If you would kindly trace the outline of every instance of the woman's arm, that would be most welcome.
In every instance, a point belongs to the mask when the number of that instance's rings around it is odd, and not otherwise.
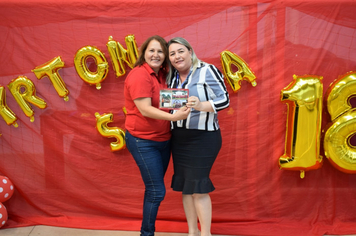
[[[187,107],[183,107],[173,114],[169,113],[168,113],[157,108],[152,106],[151,102],[151,98],[147,97],[143,97],[145,98],[138,98],[134,100],[135,105],[143,116],[154,119],[166,120],[170,121],[174,121],[186,119],[189,114],[190,110],[191,109]]]
[[[208,101],[201,102],[198,97],[194,96],[189,97],[188,100],[187,106],[199,111],[210,112],[216,112],[225,108],[229,106],[229,96],[224,83],[224,79],[222,74],[215,66],[206,64],[207,68],[202,69],[206,69],[205,76],[204,81],[205,79],[204,90],[203,92],[209,95]]]
[[[208,86],[208,91],[210,90],[213,95],[213,99],[209,102],[213,103],[214,109],[215,111],[219,111],[228,107],[230,102],[228,93],[224,82],[224,78],[222,73],[213,65],[209,65],[209,67],[206,74],[206,78],[205,80]]]

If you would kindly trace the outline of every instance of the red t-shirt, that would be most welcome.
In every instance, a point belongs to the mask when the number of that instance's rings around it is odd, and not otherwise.
[[[169,140],[171,136],[170,129],[170,121],[153,119],[145,117],[140,113],[133,100],[139,98],[147,97],[151,98],[151,105],[157,108],[159,107],[159,90],[167,88],[165,80],[165,74],[160,70],[158,77],[146,62],[141,66],[135,67],[128,75],[125,81],[124,92],[126,113],[125,127],[132,135],[139,138],[157,141],[164,141]]]

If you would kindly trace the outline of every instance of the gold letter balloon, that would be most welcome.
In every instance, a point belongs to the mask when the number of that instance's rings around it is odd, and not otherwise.
[[[2,86],[0,86],[0,114],[4,120],[7,124],[7,125],[11,125],[11,123],[14,127],[18,127],[18,125],[16,122],[17,118],[14,112],[7,106],[6,99],[6,91],[4,87]]]
[[[356,173],[356,146],[351,143],[351,139],[356,133],[356,108],[351,108],[350,99],[356,95],[356,72],[350,72],[342,76],[341,76],[330,85],[325,97],[326,97],[327,106],[332,122],[325,134],[324,141],[324,147],[325,155],[332,165],[337,169],[343,172],[354,174]]]
[[[74,60],[74,64],[77,72],[80,78],[85,82],[91,85],[95,84],[97,89],[101,89],[101,82],[107,77],[108,71],[108,64],[106,59],[104,55],[100,50],[95,47],[91,46],[85,46],[77,51]],[[90,58],[94,59],[97,67],[96,71],[92,72],[87,65],[87,60]]]
[[[240,57],[233,53],[229,51],[223,51],[221,54],[221,62],[223,70],[224,75],[227,81],[235,93],[241,88],[241,84],[242,80],[246,80],[251,83],[254,88],[257,84],[256,79],[256,77],[245,61]],[[231,65],[235,65],[238,69],[238,71],[234,72],[232,70]]]
[[[27,117],[29,117],[31,122],[35,121],[34,120],[34,112],[29,103],[31,103],[37,107],[41,109],[45,109],[47,106],[46,102],[42,99],[36,96],[36,89],[32,81],[25,76],[20,76],[15,79],[9,84],[8,83],[8,87],[10,91],[21,108]]]
[[[138,51],[137,46],[134,35],[129,35],[125,37],[126,47],[127,45],[127,50],[124,49],[121,44],[115,41],[114,41],[112,36],[109,37],[109,40],[107,44],[107,48],[109,52],[111,60],[112,60],[113,67],[117,77],[119,77],[125,74],[126,72],[124,64],[125,61],[129,67],[133,68],[136,61],[138,57]]]
[[[111,151],[117,151],[122,149],[126,147],[125,140],[125,133],[122,129],[115,127],[108,127],[107,124],[113,121],[113,114],[111,113],[100,115],[100,114],[96,112],[95,114],[96,120],[97,122],[96,127],[98,131],[103,137],[111,138],[115,138],[118,140],[115,142],[110,143]]]
[[[64,98],[65,102],[69,100],[68,96],[69,92],[65,84],[60,76],[58,72],[58,70],[64,67],[64,63],[61,58],[62,57],[57,57],[42,65],[37,67],[33,70],[32,70],[38,79],[41,79],[46,76],[49,78],[53,85],[59,96]]]
[[[288,113],[286,129],[285,151],[284,155],[279,158],[279,165],[281,169],[295,170],[300,171],[300,177],[304,179],[305,171],[321,168],[322,163],[322,156],[319,155],[320,151],[320,140],[322,116],[323,94],[323,86],[321,82],[322,78],[321,76],[315,76],[311,75],[299,76],[294,75],[293,80],[288,86],[281,91],[281,101],[287,104],[288,108]]]

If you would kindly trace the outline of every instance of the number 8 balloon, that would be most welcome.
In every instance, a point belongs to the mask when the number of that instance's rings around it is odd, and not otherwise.
[[[356,95],[356,72],[350,72],[342,76],[341,76],[330,85],[326,95],[326,99],[328,111],[331,117],[332,123],[326,131],[324,141],[324,147],[325,155],[334,167],[343,172],[352,174],[356,173],[356,147],[351,144],[350,140],[356,133],[356,109],[352,109],[349,99]]]

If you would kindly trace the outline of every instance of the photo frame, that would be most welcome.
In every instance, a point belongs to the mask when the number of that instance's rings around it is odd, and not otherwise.
[[[160,90],[160,104],[159,106],[160,108],[177,110],[186,105],[189,95],[189,90],[187,89],[164,89]]]

